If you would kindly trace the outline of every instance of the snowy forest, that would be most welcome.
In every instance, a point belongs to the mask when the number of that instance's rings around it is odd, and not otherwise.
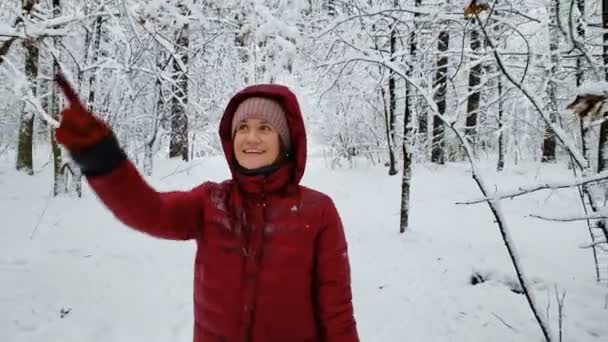
[[[0,190],[0,341],[110,340],[157,341],[190,340],[191,249],[178,248],[174,243],[150,241],[127,230],[102,210],[77,166],[54,137],[65,101],[52,79],[61,70],[74,85],[88,108],[110,125],[129,158],[158,188],[190,187],[203,179],[226,176],[217,130],[226,103],[235,92],[252,83],[284,83],[298,95],[305,120],[309,146],[309,183],[336,194],[351,246],[355,311],[363,341],[541,341],[606,341],[608,337],[608,114],[608,0],[1,0],[0,5]],[[136,288],[145,281],[128,279],[160,277],[165,290],[148,284],[141,292]],[[138,308],[123,308],[125,298],[135,298]],[[165,296],[158,305],[149,301],[156,296]],[[123,323],[137,315],[138,323]],[[96,257],[109,258],[106,265]]]

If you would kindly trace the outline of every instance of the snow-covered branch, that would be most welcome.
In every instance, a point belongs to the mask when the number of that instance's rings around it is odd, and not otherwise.
[[[535,184],[526,186],[522,186],[515,190],[506,191],[502,192],[498,192],[489,197],[481,198],[462,202],[458,202],[455,204],[465,204],[467,205],[480,203],[493,200],[508,199],[532,193],[537,191],[549,189],[554,190],[574,187],[596,182],[604,181],[608,179],[608,171],[605,171],[591,176],[581,177],[577,179],[571,180],[547,183]]]
[[[593,214],[583,216],[577,215],[566,216],[556,217],[551,217],[540,215],[532,214],[528,216],[546,221],[561,222],[568,222],[581,221],[601,219],[608,219],[608,215],[604,214],[592,213]]]

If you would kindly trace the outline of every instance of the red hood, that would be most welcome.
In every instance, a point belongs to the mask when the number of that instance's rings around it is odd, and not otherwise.
[[[251,86],[245,88],[232,97],[227,106],[220,122],[219,133],[225,156],[233,176],[234,177],[236,173],[236,164],[233,153],[232,134],[231,130],[232,124],[232,119],[239,104],[246,99],[252,96],[270,98],[276,100],[282,105],[286,113],[286,116],[290,131],[292,143],[292,151],[294,155],[295,164],[293,177],[293,181],[297,184],[300,182],[305,170],[307,147],[306,137],[304,123],[296,95],[288,88],[284,86],[275,84],[259,84]]]

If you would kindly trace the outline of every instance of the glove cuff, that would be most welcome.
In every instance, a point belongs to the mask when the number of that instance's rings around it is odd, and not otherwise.
[[[71,157],[79,166],[85,176],[89,177],[102,175],[110,172],[119,166],[123,161],[127,160],[127,156],[119,145],[118,141],[113,133],[111,133],[98,143],[82,152],[71,152]]]

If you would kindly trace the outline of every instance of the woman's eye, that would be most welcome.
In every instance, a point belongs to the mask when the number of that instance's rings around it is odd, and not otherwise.
[[[237,131],[245,131],[247,129],[247,125],[242,124],[242,125],[237,126]]]
[[[259,128],[263,131],[270,131],[273,129],[268,125],[263,125]]]

